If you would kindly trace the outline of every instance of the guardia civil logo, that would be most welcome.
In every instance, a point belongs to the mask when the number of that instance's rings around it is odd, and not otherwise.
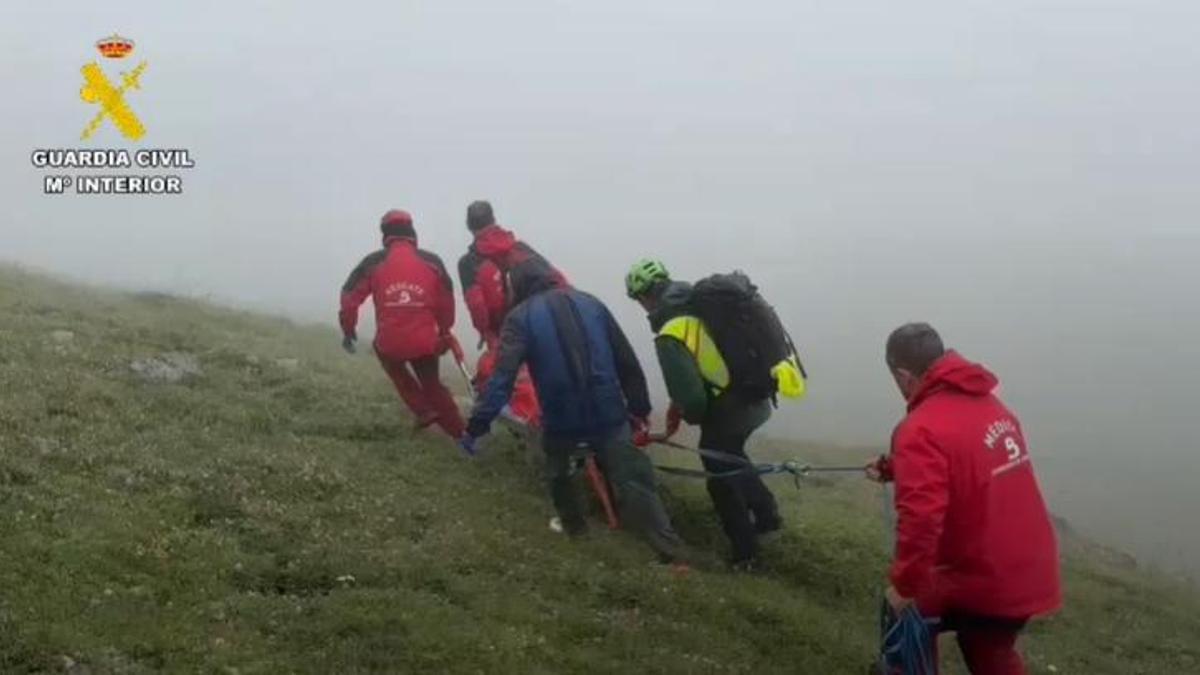
[[[182,173],[195,167],[190,150],[183,147],[127,147],[131,143],[137,143],[147,135],[147,129],[136,109],[137,99],[148,65],[147,61],[132,62],[137,44],[131,39],[114,33],[95,42],[94,46],[101,58],[85,62],[79,70],[82,77],[78,97],[91,113],[79,137],[87,147],[70,148],[36,147],[31,154],[32,167],[44,172],[42,190],[45,195],[178,195],[183,194],[184,181]],[[106,138],[117,141],[118,147],[100,147],[90,142]],[[167,135],[177,135],[177,130],[167,129]]]
[[[130,70],[119,72],[116,81],[110,79],[98,62],[94,60],[82,66],[81,71],[84,83],[80,90],[80,97],[85,104],[99,107],[81,134],[81,140],[89,140],[108,119],[119,133],[131,141],[138,141],[146,134],[145,126],[126,99],[127,91],[141,89],[140,79],[149,64],[144,60]],[[135,51],[134,41],[115,34],[97,41],[96,48],[105,61],[120,61],[126,59]]]

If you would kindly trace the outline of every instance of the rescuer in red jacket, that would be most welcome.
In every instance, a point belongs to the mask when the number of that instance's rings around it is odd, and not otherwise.
[[[466,224],[473,237],[473,243],[459,261],[458,270],[464,298],[473,324],[480,334],[480,344],[486,348],[477,362],[476,373],[477,389],[487,382],[495,368],[501,326],[511,306],[506,281],[508,272],[523,262],[532,261],[542,269],[547,270],[557,286],[564,287],[568,285],[564,276],[531,247],[515,238],[512,232],[497,225],[491,203],[479,199],[467,207]],[[509,403],[510,414],[530,427],[540,426],[541,412],[534,387],[526,369],[522,368],[519,373]]]
[[[343,348],[354,354],[359,306],[369,297],[373,298],[377,326],[373,349],[400,396],[415,416],[417,429],[436,423],[456,441],[463,433],[464,423],[454,399],[439,379],[439,356],[449,348],[450,331],[456,318],[452,282],[439,257],[418,247],[411,216],[403,210],[390,210],[381,219],[383,248],[365,257],[351,273],[342,289],[339,321],[344,335]]]
[[[512,232],[497,224],[491,204],[481,200],[470,203],[467,212],[467,226],[473,237],[473,243],[459,261],[458,270],[464,296],[473,324],[480,334],[482,342],[492,348],[498,343],[500,330],[510,305],[504,276],[519,264],[533,259],[551,274],[558,286],[568,286],[565,277],[530,246],[516,239]]]
[[[1061,605],[1058,550],[1055,533],[1031,463],[1028,447],[1018,419],[993,393],[999,381],[987,369],[945,349],[939,336],[928,324],[907,324],[893,332],[886,343],[886,362],[908,405],[908,413],[895,430],[890,454],[868,467],[868,475],[879,481],[894,480],[897,518],[895,556],[889,575],[888,601],[897,611],[914,602],[925,617],[941,617],[940,630],[957,632],[957,642],[972,673],[1004,675],[1026,673],[1015,644],[1019,633],[1029,619],[1056,611]]]

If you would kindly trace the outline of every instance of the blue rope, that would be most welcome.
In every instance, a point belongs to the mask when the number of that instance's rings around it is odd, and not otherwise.
[[[881,629],[882,639],[880,659],[881,672],[890,675],[936,675],[936,660],[934,654],[934,634],[929,627],[937,620],[929,621],[923,618],[915,606],[911,605],[902,610],[897,617],[885,601],[881,613]]]
[[[777,463],[771,463],[749,464],[740,468],[718,472],[710,472],[702,470],[658,465],[653,465],[656,469],[664,473],[686,477],[710,479],[721,479],[750,474],[765,475],[786,473],[792,475],[798,488],[800,487],[800,478],[806,474],[805,468],[792,461]]]
[[[801,485],[801,478],[813,472],[862,472],[862,467],[815,467],[792,460],[773,463],[755,463],[746,457],[709,449],[689,447],[666,439],[654,441],[658,444],[690,452],[737,467],[726,471],[714,472],[685,468],[655,465],[656,469],[665,473],[695,478],[718,479],[750,474],[765,476],[773,474],[791,474],[798,489]]]

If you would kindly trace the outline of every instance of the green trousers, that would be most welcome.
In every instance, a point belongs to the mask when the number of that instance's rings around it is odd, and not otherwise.
[[[716,512],[724,530],[731,543],[733,562],[753,560],[759,553],[758,534],[778,529],[782,523],[775,498],[759,474],[744,474],[708,479],[706,485]],[[769,401],[746,401],[731,392],[712,400],[701,428],[700,447],[746,458],[746,444],[751,434],[768,420],[772,410]],[[701,461],[706,470],[713,473],[736,471],[742,466],[702,456]]]
[[[594,453],[598,464],[612,486],[617,509],[624,527],[645,539],[664,562],[683,561],[684,545],[675,530],[657,491],[653,466],[645,453],[632,444],[628,426],[624,425],[608,433],[588,438],[567,438],[546,436],[543,440],[550,493],[557,512],[567,534],[579,534],[587,529],[577,488],[573,478],[589,453]]]

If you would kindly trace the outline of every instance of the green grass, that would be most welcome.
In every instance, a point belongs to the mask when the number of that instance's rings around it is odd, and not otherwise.
[[[789,525],[766,553],[767,570],[755,576],[730,575],[713,563],[682,579],[651,563],[650,551],[629,536],[595,527],[582,541],[568,541],[545,527],[551,512],[533,457],[510,440],[493,441],[485,456],[471,463],[434,432],[413,436],[387,381],[371,357],[342,355],[335,332],[155,294],[123,294],[69,285],[0,267],[0,673],[71,672],[333,673],[382,672],[529,673],[861,673],[874,646],[877,593],[886,563],[877,491],[861,480],[813,479],[797,492],[786,479],[775,482]],[[1068,606],[1060,616],[1035,626],[1024,644],[1033,672],[1132,674],[1200,672],[1200,598],[1187,587],[1132,569],[1098,547],[1072,541],[1066,568]],[[716,557],[724,546],[701,485],[675,478],[664,483],[669,507],[685,539]],[[143,382],[130,368],[131,361],[170,352],[193,354],[203,373],[176,384]],[[863,453],[793,445],[779,452],[825,460],[859,460]]]

